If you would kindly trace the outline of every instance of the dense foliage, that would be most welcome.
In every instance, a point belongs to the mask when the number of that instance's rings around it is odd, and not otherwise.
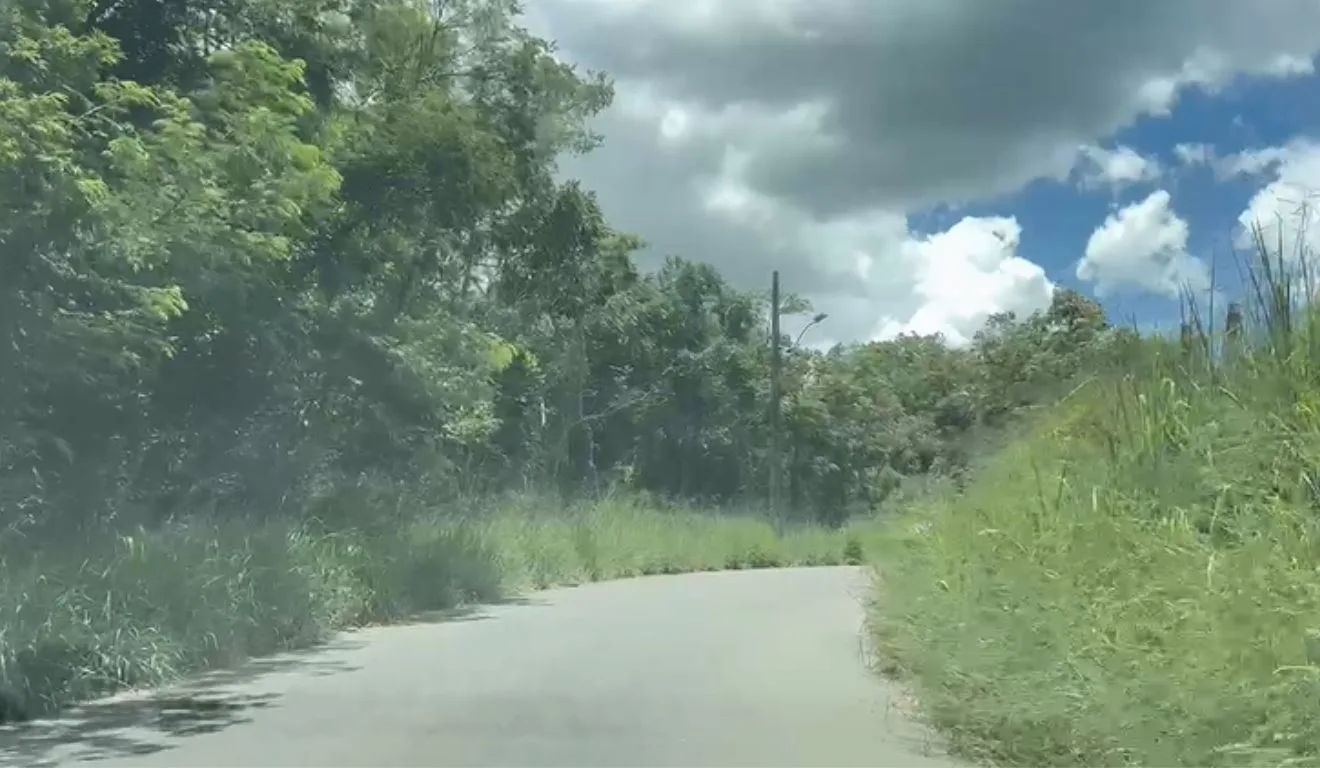
[[[9,531],[59,530],[91,520],[149,524],[194,511],[323,513],[321,500],[365,485],[407,488],[441,499],[521,485],[586,495],[617,485],[717,504],[764,493],[767,472],[769,348],[766,298],[731,287],[695,253],[646,274],[632,261],[642,242],[608,226],[591,192],[557,175],[556,157],[597,143],[587,123],[612,100],[607,77],[579,72],[555,59],[553,45],[520,28],[516,1],[321,0],[13,0],[0,17],[0,505]],[[935,338],[912,337],[821,353],[785,341],[785,464],[793,508],[829,521],[880,502],[906,479],[965,466],[969,441],[1071,375],[1106,322],[1094,303],[1062,290],[1049,312],[1025,320],[997,317],[972,347],[954,351]]]

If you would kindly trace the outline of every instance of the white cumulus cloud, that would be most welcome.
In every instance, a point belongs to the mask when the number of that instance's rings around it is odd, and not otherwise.
[[[966,217],[944,232],[922,237],[908,237],[899,248],[901,256],[890,261],[905,264],[912,281],[916,308],[906,320],[896,317],[884,317],[874,336],[888,338],[904,332],[941,333],[953,345],[966,344],[992,314],[1008,311],[1024,316],[1048,307],[1055,288],[1039,265],[1018,256],[1016,252],[1021,239],[1021,228],[1014,218],[980,218]]]
[[[1320,220],[1316,209],[1320,201],[1320,143],[1310,140],[1299,140],[1284,146],[1251,150],[1225,158],[1239,174],[1263,179],[1267,182],[1253,196],[1239,218],[1238,247],[1248,248],[1252,246],[1252,227],[1258,227],[1265,241],[1275,250],[1282,244],[1284,258],[1297,260],[1304,257],[1310,262],[1320,250]]]
[[[1189,225],[1171,209],[1171,196],[1164,190],[1157,190],[1142,200],[1122,208],[1109,216],[1091,235],[1086,245],[1084,256],[1077,264],[1076,275],[1081,280],[1092,283],[1101,295],[1113,291],[1132,290],[1174,297],[1183,289],[1202,291],[1210,287],[1208,265],[1187,252]]]

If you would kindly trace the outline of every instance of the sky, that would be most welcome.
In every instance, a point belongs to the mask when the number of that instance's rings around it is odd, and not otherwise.
[[[784,290],[802,296],[829,317],[810,331],[813,346],[889,338],[902,332],[943,333],[950,344],[965,344],[994,312],[1030,313],[1045,307],[1057,286],[1098,298],[1114,320],[1154,329],[1178,323],[1180,291],[1223,301],[1241,292],[1240,255],[1256,222],[1292,256],[1320,243],[1320,223],[1302,209],[1320,190],[1320,0],[564,0],[528,0],[526,22],[533,31],[557,42],[561,59],[614,77],[616,100],[594,123],[605,144],[587,155],[562,159],[561,172],[595,190],[610,222],[645,239],[644,267],[671,255],[712,263],[739,289],[765,289],[778,269]]]

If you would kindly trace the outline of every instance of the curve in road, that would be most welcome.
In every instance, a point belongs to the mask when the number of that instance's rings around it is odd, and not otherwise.
[[[315,651],[258,660],[235,672],[212,675],[176,689],[122,696],[80,707],[61,718],[8,728],[0,737],[0,765],[148,767],[255,766],[574,766],[952,766],[957,763],[938,753],[928,733],[896,712],[897,691],[864,667],[862,596],[870,585],[863,569],[839,567],[709,573],[641,578],[541,592],[523,600],[411,624],[354,631]]]

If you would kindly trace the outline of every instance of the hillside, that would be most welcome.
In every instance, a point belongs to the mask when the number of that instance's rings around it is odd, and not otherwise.
[[[1282,253],[1257,237],[1257,252],[1244,259],[1252,294],[1213,324],[1209,312],[1191,315],[1180,341],[1135,338],[1035,421],[1026,435],[995,455],[962,494],[920,504],[895,527],[887,556],[879,559],[885,582],[883,642],[913,676],[934,720],[957,736],[961,750],[996,763],[1030,765],[1313,765],[1320,761],[1320,701],[1317,697],[1317,500],[1315,483],[1320,326],[1307,253]]]

